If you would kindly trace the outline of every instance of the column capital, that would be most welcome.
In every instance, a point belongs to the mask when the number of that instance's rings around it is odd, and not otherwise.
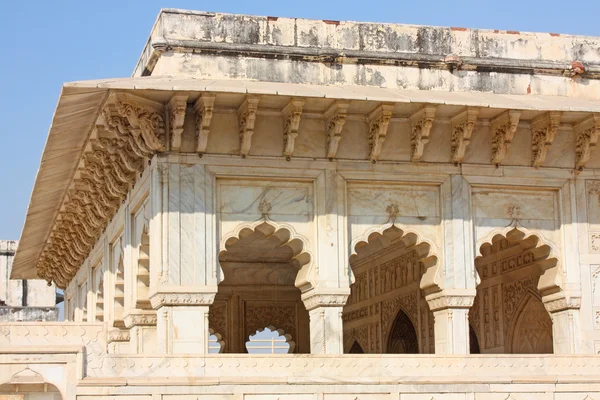
[[[156,326],[157,320],[156,312],[153,310],[131,310],[124,318],[124,323],[126,328],[131,328],[135,326]]]
[[[476,289],[446,289],[426,296],[426,300],[428,303],[431,311],[437,311],[452,308],[470,308],[473,304],[476,293]]]
[[[150,300],[153,308],[157,309],[164,306],[207,306],[213,304],[217,291],[217,287],[204,287],[200,289],[198,288],[188,288],[181,286],[180,287],[168,288],[161,288],[156,292],[150,295]]]
[[[578,310],[581,306],[581,296],[579,293],[559,292],[549,295],[543,296],[542,301],[546,309],[550,313],[554,313],[566,310]]]
[[[112,329],[107,332],[107,343],[109,344],[115,342],[128,342],[130,339],[130,332],[129,330],[121,329]]]
[[[301,298],[307,311],[320,307],[342,307],[346,304],[350,291],[349,287],[342,289],[330,289],[326,290],[312,289],[302,294]]]

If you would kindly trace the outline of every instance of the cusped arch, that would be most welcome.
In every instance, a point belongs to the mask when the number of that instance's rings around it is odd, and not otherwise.
[[[403,246],[407,248],[412,247],[417,253],[417,257],[422,265],[420,272],[422,276],[420,284],[421,289],[426,289],[435,286],[440,291],[441,279],[439,279],[439,268],[438,257],[432,252],[437,248],[433,243],[421,237],[418,233],[402,229],[395,224],[390,222],[383,225],[372,227],[356,238],[351,241],[350,264],[356,259],[361,256],[361,251],[365,246],[380,242],[382,249],[390,244],[403,243]],[[350,284],[356,282],[351,267],[349,273]]]
[[[49,374],[49,378],[46,378],[42,373],[32,370],[28,365],[25,368],[13,374],[8,381],[0,383],[0,392],[13,392],[15,387],[19,387],[19,392],[28,393],[27,386],[35,387],[39,387],[40,384],[45,385],[52,390],[58,392],[63,399],[66,398],[65,393],[64,383],[55,381],[54,374]],[[35,394],[39,392],[31,392]]]
[[[281,341],[286,343],[289,347],[287,353],[289,354],[293,353],[295,348],[296,344],[292,339],[292,336],[284,331],[283,329],[277,328],[271,325],[265,327],[257,329],[256,332],[248,336],[248,340],[246,343],[246,350],[250,353],[251,348],[258,349],[254,346],[249,346],[250,343],[265,342],[269,342],[269,339],[254,339],[252,338],[267,330],[277,336]],[[278,339],[273,338],[274,341],[271,342],[271,350],[274,352],[278,345],[274,342]],[[260,345],[258,348],[260,349]]]
[[[297,232],[291,225],[266,219],[249,223],[241,224],[232,232],[223,236],[219,245],[219,276],[218,283],[222,282],[224,278],[224,273],[220,263],[220,258],[236,243],[257,233],[261,234],[264,239],[272,240],[277,247],[285,247],[291,249],[291,263],[298,271],[295,282],[295,286],[305,290],[311,287],[314,281],[312,274],[312,270],[314,257],[311,252],[308,240]]]
[[[560,279],[560,264],[555,251],[556,245],[549,241],[541,233],[529,231],[525,228],[512,226],[500,229],[496,229],[490,232],[483,238],[477,241],[478,254],[475,259],[476,264],[479,259],[486,257],[495,252],[516,246],[521,246],[522,251],[531,251],[533,258],[533,262],[541,268],[541,273],[537,288],[542,295],[551,294],[561,290]],[[478,285],[481,281],[482,277],[479,270],[475,268],[477,281]]]

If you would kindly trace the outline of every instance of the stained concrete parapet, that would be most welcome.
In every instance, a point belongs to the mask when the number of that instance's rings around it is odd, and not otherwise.
[[[0,322],[9,322],[32,321],[42,321],[47,322],[58,321],[59,317],[59,311],[57,307],[18,307],[0,306]]]

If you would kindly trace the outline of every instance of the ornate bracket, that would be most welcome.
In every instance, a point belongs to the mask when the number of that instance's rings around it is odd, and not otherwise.
[[[596,146],[600,133],[600,113],[598,113],[573,127],[576,137],[576,168],[582,170],[588,162],[592,151]]]
[[[213,114],[216,95],[214,94],[203,94],[196,102],[194,105],[194,109],[196,117],[197,143],[196,148],[196,152],[200,154],[206,152],[210,130],[210,126]]]
[[[157,102],[146,99],[141,97],[128,94],[116,94],[114,100],[115,109],[120,116],[126,118],[130,125],[130,129],[134,138],[142,138],[145,145],[151,152],[164,151],[166,144],[166,138],[164,116],[164,106]]]
[[[187,102],[188,96],[186,95],[177,94],[172,96],[167,105],[167,111],[169,119],[169,128],[171,139],[171,150],[176,151],[180,150],[182,139],[182,135],[184,128],[184,123],[187,106]]]
[[[432,127],[436,112],[436,106],[425,106],[410,117],[411,127],[411,161],[421,161],[425,146],[428,143],[430,131]]]
[[[546,157],[549,148],[554,140],[560,124],[561,112],[548,112],[532,120],[531,125],[532,158],[532,167],[540,167]]]
[[[295,146],[295,140],[299,132],[299,126],[301,119],[304,102],[304,100],[298,99],[292,99],[284,109],[283,108],[282,114],[284,122],[284,148],[283,155],[289,160],[293,154]]]
[[[251,147],[251,141],[254,131],[254,125],[256,120],[258,105],[260,98],[257,96],[248,96],[244,101],[238,110],[238,116],[240,136],[240,155],[244,158],[248,155]]]
[[[336,156],[344,124],[345,124],[349,103],[341,102],[337,101],[326,110],[325,115],[328,137],[328,149],[327,156],[330,160],[336,157]]]
[[[490,123],[490,127],[492,134],[492,143],[491,162],[497,166],[501,164],[505,158],[507,154],[518,126],[520,116],[520,112],[509,110],[494,118]]]
[[[467,110],[462,112],[451,119],[451,128],[452,132],[451,145],[451,158],[453,163],[457,163],[459,164],[463,162],[467,147],[470,143],[473,130],[475,126],[479,112],[478,108],[469,107]]]
[[[372,162],[376,162],[381,152],[384,141],[385,141],[394,106],[389,104],[381,104],[368,114],[367,119],[369,126],[370,159]]]

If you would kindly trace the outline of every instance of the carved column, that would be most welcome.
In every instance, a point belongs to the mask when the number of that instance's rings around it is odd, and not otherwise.
[[[207,352],[208,340],[208,312],[217,292],[217,271],[216,246],[214,232],[214,213],[212,209],[212,189],[213,181],[203,165],[192,165],[179,163],[178,159],[170,160],[168,154],[154,157],[150,194],[152,213],[150,234],[151,248],[150,264],[151,274],[150,302],[157,315],[157,350],[161,353],[173,354],[184,353],[202,354]]]
[[[469,345],[469,333],[468,312],[473,303],[475,296],[475,289],[456,289],[452,290],[446,290],[425,296],[434,317],[435,354],[469,354],[470,350]]]
[[[543,296],[542,300],[546,309],[550,314],[552,320],[553,350],[553,354],[576,354],[581,353],[581,345],[579,316],[581,301],[581,297],[572,295],[565,292],[561,292]]]
[[[349,289],[341,289],[335,292],[330,289],[327,293],[314,290],[310,290],[302,295],[302,299],[309,313],[310,323],[310,342],[311,354],[343,354],[343,338],[342,311],[345,304],[350,293]]]
[[[155,293],[151,299],[153,308],[157,310],[157,349],[160,354],[204,354],[208,352],[208,341],[209,333],[208,318],[209,306],[213,303],[216,293],[188,293],[183,288],[181,293]]]

